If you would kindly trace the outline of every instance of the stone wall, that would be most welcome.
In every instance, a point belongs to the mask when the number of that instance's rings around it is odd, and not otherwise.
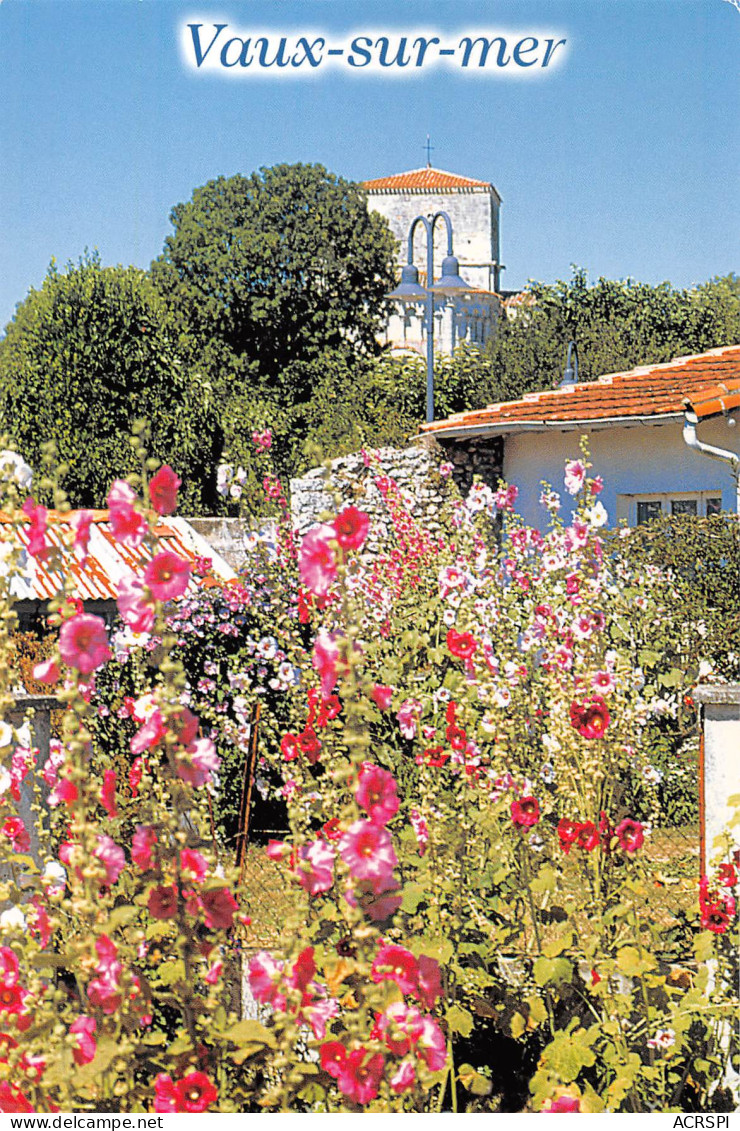
[[[476,474],[495,488],[500,475],[501,452],[498,445],[440,444],[432,437],[422,437],[403,449],[387,448],[374,451],[373,467],[367,468],[362,452],[333,460],[330,470],[322,465],[290,483],[291,503],[295,528],[301,534],[320,519],[322,512],[337,513],[336,494],[344,505],[352,502],[370,515],[373,526],[381,537],[388,527],[388,516],[384,501],[374,482],[378,473],[392,478],[408,496],[415,517],[422,520],[428,530],[438,529],[441,512],[445,504],[467,493]],[[453,474],[445,479],[439,472],[439,465],[446,462],[453,464]],[[375,547],[369,542],[368,550]]]
[[[273,520],[255,518],[246,516],[241,518],[213,517],[191,517],[186,520],[202,538],[236,570],[245,564],[247,554],[246,545],[254,531],[275,525]]]

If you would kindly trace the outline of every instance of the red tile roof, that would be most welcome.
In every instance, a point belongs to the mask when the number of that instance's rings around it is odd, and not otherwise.
[[[468,191],[478,189],[492,190],[492,183],[473,179],[430,167],[423,168],[363,182],[362,186],[368,193],[394,191]]]
[[[117,542],[113,536],[107,510],[93,511],[87,560],[83,568],[78,561],[73,561],[69,571],[75,586],[74,595],[83,600],[114,600],[121,575],[129,571],[140,572],[152,555],[144,546],[133,549]],[[155,528],[159,550],[171,550],[192,563],[198,558],[211,558],[212,570],[200,583],[207,586],[230,581],[236,576],[234,571],[183,518],[171,518],[159,523]],[[59,591],[60,575],[29,555],[28,566],[22,575],[13,580],[12,592],[20,599],[46,601]],[[48,511],[47,542],[60,549],[69,541],[71,515]],[[9,517],[0,513],[0,541],[8,541],[11,531]],[[28,547],[28,526],[18,528],[18,538],[24,549]],[[197,587],[198,579],[192,576],[191,588]]]
[[[712,350],[700,355],[679,358],[664,364],[639,367],[626,372],[604,375],[593,382],[581,383],[526,395],[519,400],[491,405],[483,409],[462,413],[423,426],[423,430],[444,436],[504,433],[522,427],[530,429],[564,426],[610,424],[640,418],[665,418],[682,415],[689,405],[701,419],[740,407],[740,344]]]

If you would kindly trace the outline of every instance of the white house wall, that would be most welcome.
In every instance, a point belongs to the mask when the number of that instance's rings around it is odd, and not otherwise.
[[[722,499],[722,510],[736,511],[735,483],[728,465],[689,449],[682,439],[682,423],[672,421],[661,425],[643,425],[562,431],[552,428],[545,432],[511,433],[505,437],[503,471],[505,479],[519,488],[517,507],[527,523],[544,529],[547,525],[547,515],[539,503],[542,479],[548,481],[561,495],[563,502],[562,516],[566,517],[570,497],[563,487],[563,471],[566,460],[579,458],[580,435],[587,435],[593,469],[590,475],[600,475],[604,480],[604,489],[599,497],[607,511],[609,524],[615,525],[619,518],[618,496],[692,492],[706,492]],[[740,427],[736,426],[740,414],[734,413],[736,427],[730,427],[723,416],[698,424],[697,436],[702,441],[740,454]]]

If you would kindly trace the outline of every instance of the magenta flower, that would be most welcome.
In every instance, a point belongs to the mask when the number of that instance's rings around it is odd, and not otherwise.
[[[415,992],[418,984],[418,966],[417,961],[413,954],[402,946],[391,944],[384,944],[379,947],[372,965],[371,978],[373,982],[378,983],[388,980],[394,981],[403,994],[410,994]]]
[[[146,530],[146,523],[144,517],[132,506],[136,499],[136,495],[132,488],[124,481],[119,479],[114,481],[110,489],[107,499],[110,523],[114,537],[117,541],[134,548],[139,546]]]
[[[156,830],[150,826],[137,826],[132,839],[131,857],[133,862],[142,870],[146,871],[153,867],[153,850],[158,841]]]
[[[570,707],[570,720],[571,724],[581,736],[587,739],[596,739],[602,737],[610,723],[610,713],[604,700],[601,696],[593,695],[583,703],[573,701]]]
[[[219,769],[221,762],[211,738],[200,738],[186,748],[186,752],[189,756],[189,761],[178,759],[176,766],[177,772],[180,778],[196,788],[211,782],[213,774]]]
[[[55,684],[60,680],[61,674],[55,660],[53,658],[35,665],[33,669],[33,677],[40,682],[50,684]]]
[[[73,1056],[76,1064],[80,1066],[92,1061],[96,1055],[97,1043],[94,1035],[97,1027],[96,1019],[82,1014],[71,1024],[69,1032],[75,1034],[78,1046],[73,1050]]]
[[[167,920],[172,918],[177,914],[178,902],[177,890],[175,885],[162,885],[151,888],[148,901],[148,909],[153,918],[160,920]]]
[[[402,704],[396,715],[402,735],[409,740],[415,737],[419,718],[421,711],[421,704],[418,700],[412,699],[407,699]]]
[[[196,850],[186,849],[181,850],[180,857],[180,865],[183,873],[193,878],[196,882],[201,883],[205,878],[208,872],[208,864],[204,856]]]
[[[300,864],[295,868],[294,873],[300,885],[312,896],[330,889],[334,881],[333,871],[335,854],[333,849],[324,840],[317,840],[306,846],[302,846],[299,852]]]
[[[337,1083],[341,1092],[359,1105],[367,1104],[377,1097],[380,1083],[384,1072],[385,1058],[381,1053],[371,1054],[362,1046],[349,1053],[340,1067]]]
[[[302,582],[310,592],[319,598],[325,597],[337,573],[337,563],[332,543],[337,539],[333,527],[325,524],[312,528],[302,539],[299,554],[299,573]]]
[[[116,882],[125,866],[125,853],[107,834],[100,834],[97,839],[98,846],[94,853],[104,866],[106,875],[105,881],[106,885],[111,886]]]
[[[319,675],[320,680],[322,697],[326,699],[332,694],[338,678],[338,670],[337,663],[339,655],[339,649],[332,636],[322,629],[315,640],[313,652],[313,665]]]
[[[393,869],[397,864],[397,858],[388,831],[368,820],[358,820],[352,824],[339,841],[339,850],[343,860],[347,864],[354,879],[362,881],[367,880],[373,881],[379,879],[390,882]]]
[[[284,1009],[286,1002],[284,995],[280,994],[277,988],[283,977],[283,963],[275,960],[269,952],[260,951],[249,961],[248,974],[250,987],[256,1001],[263,1004],[269,1004],[279,1009]]]
[[[22,512],[30,519],[30,525],[28,533],[28,552],[39,561],[44,562],[48,556],[51,548],[46,540],[47,528],[47,509],[40,505],[36,505],[32,498],[28,497],[22,507]]]
[[[160,515],[168,515],[174,512],[177,506],[177,495],[178,489],[181,485],[181,481],[169,465],[163,465],[152,478],[149,483],[149,495],[152,508]]]
[[[539,822],[540,818],[540,808],[537,799],[531,796],[527,796],[520,799],[514,800],[511,804],[511,815],[513,823],[518,827],[525,828],[530,828]]]
[[[115,770],[106,770],[104,773],[104,778],[100,796],[100,802],[103,807],[111,818],[117,816],[116,797],[116,779],[117,775]]]
[[[390,708],[393,694],[393,688],[389,686],[383,685],[375,684],[371,692],[373,700],[380,710],[386,711]]]
[[[644,841],[644,831],[641,823],[625,817],[616,827],[614,831],[619,841],[621,847],[628,853],[635,853],[642,845]]]
[[[155,556],[147,565],[144,572],[144,579],[156,600],[163,601],[173,600],[183,595],[187,589],[190,577],[191,568],[190,563],[170,551],[163,551]]]
[[[401,1094],[409,1090],[415,1086],[416,1074],[415,1067],[412,1061],[408,1060],[403,1060],[399,1066],[396,1072],[390,1081],[391,1090],[396,1094]]]
[[[367,812],[373,824],[384,825],[398,812],[399,804],[396,782],[391,773],[369,762],[364,762],[361,767],[355,792],[356,802]]]
[[[90,534],[90,528],[93,518],[93,511],[83,509],[73,513],[71,517],[71,524],[75,532],[74,543],[74,548],[80,550],[81,558],[81,564],[84,565],[87,559]]]
[[[144,584],[132,573],[122,577],[118,582],[117,591],[117,605],[121,618],[136,633],[146,633],[150,632],[154,622],[155,611],[150,601],[146,598]]]
[[[336,540],[344,550],[356,550],[360,548],[366,539],[369,528],[369,516],[354,506],[347,506],[338,514],[333,523]]]
[[[206,926],[213,929],[231,930],[233,924],[234,913],[238,910],[238,904],[227,886],[202,892],[201,902],[205,915]]]
[[[585,481],[586,469],[584,462],[580,460],[566,462],[564,480],[565,486],[568,492],[574,496],[579,493]]]
[[[111,657],[106,627],[102,618],[92,615],[79,613],[63,623],[59,636],[59,650],[63,661],[84,675],[88,675],[104,665]]]
[[[418,1050],[430,1071],[438,1071],[445,1067],[447,1060],[447,1046],[445,1038],[436,1021],[428,1016],[424,1016],[422,1033],[418,1041]]]

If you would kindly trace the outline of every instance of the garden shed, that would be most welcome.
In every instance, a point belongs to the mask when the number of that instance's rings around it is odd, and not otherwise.
[[[529,524],[545,527],[548,513],[538,504],[543,480],[560,489],[565,460],[578,458],[580,436],[586,437],[595,474],[602,476],[605,486],[600,497],[612,526],[622,521],[634,526],[663,514],[708,515],[722,510],[738,512],[738,468],[740,461],[740,344],[603,376],[594,381],[564,383],[556,389],[526,394],[520,399],[462,413],[425,425],[422,431],[436,438],[453,456],[456,449],[487,444],[500,450],[503,478],[519,487],[518,509]]]

